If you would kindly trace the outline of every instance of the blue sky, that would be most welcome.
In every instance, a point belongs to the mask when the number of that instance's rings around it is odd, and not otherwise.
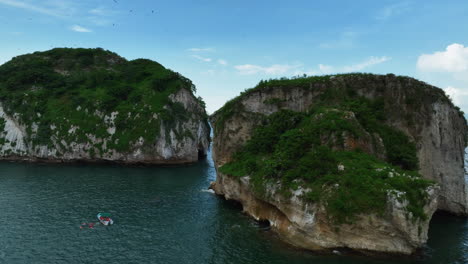
[[[468,111],[468,1],[392,1],[388,0],[376,1],[355,0],[351,1],[276,1],[214,0],[184,1],[102,0],[98,1],[46,0],[41,1],[25,0],[0,0],[0,64],[17,55],[59,47],[100,47],[116,52],[127,59],[148,58],[157,61],[165,66],[181,73],[192,80],[207,104],[207,110],[211,113],[245,89],[252,87],[262,79],[303,74],[324,74],[350,72],[392,73],[414,77],[444,89],[464,111]]]

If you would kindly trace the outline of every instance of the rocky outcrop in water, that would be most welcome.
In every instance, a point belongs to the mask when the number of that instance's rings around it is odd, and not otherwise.
[[[114,53],[100,49],[55,49],[50,51],[25,55],[15,58],[0,67],[0,158],[18,160],[67,161],[111,161],[129,163],[173,164],[194,162],[206,154],[209,144],[209,127],[203,101],[194,96],[194,86],[189,80],[179,74],[166,69],[158,63],[143,59],[128,61]]]
[[[410,254],[423,245],[427,239],[428,224],[433,212],[438,209],[461,215],[468,215],[467,194],[464,173],[464,153],[468,129],[463,113],[451,103],[442,90],[411,78],[391,75],[348,74],[341,75],[261,82],[257,87],[246,91],[212,115],[212,122],[215,132],[213,143],[214,161],[219,174],[214,187],[216,193],[241,202],[246,212],[257,219],[269,220],[275,230],[286,240],[295,245],[310,249],[325,249],[347,247],[358,250]],[[220,172],[219,168],[233,161],[234,154],[243,149],[258,127],[264,123],[265,117],[284,109],[300,112],[308,112],[311,108],[324,107],[336,107],[344,104],[353,105],[353,101],[362,98],[372,103],[374,109],[381,109],[384,115],[376,119],[385,126],[403,133],[415,147],[415,154],[419,163],[419,172],[424,178],[435,181],[439,186],[431,186],[424,190],[427,199],[422,209],[427,218],[419,220],[408,215],[408,203],[395,192],[387,196],[387,205],[383,214],[361,214],[356,221],[336,227],[327,216],[327,212],[322,205],[305,200],[300,188],[294,191],[292,197],[286,197],[276,190],[280,189],[281,183],[268,185],[266,189],[267,195],[260,195],[256,192],[249,176],[237,177]],[[358,149],[391,163],[394,155],[388,143],[384,146],[382,141],[383,135],[368,130],[367,136],[362,134],[358,140],[344,136],[341,149]]]
[[[273,186],[268,191],[269,199],[259,198],[252,189],[249,177],[244,177],[239,180],[218,172],[218,178],[212,187],[218,195],[223,195],[226,199],[239,201],[243,207],[243,211],[258,221],[268,221],[273,229],[279,234],[282,239],[295,246],[306,249],[320,251],[341,248],[347,248],[366,253],[377,252],[393,254],[412,254],[426,242],[428,238],[429,220],[421,220],[408,216],[406,209],[407,202],[399,200],[397,195],[390,195],[385,214],[383,216],[374,214],[368,215],[360,215],[358,220],[351,224],[345,224],[338,226],[331,223],[326,209],[322,206],[304,201],[303,196],[305,190],[297,189],[290,198],[283,197]],[[438,188],[430,187],[427,190],[429,201],[423,209],[426,214],[431,216],[437,208],[437,202]]]

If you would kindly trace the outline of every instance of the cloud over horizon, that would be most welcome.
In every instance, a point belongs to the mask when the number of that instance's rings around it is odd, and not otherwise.
[[[449,45],[448,45],[444,51],[436,51],[430,54],[423,54],[419,56],[416,65],[417,69],[422,72],[429,73],[435,73],[444,74],[450,78],[454,82],[458,82],[458,85],[450,85],[443,90],[449,95],[455,104],[461,107],[466,111],[468,110],[468,48],[461,44],[454,43]]]
[[[437,51],[431,54],[423,54],[419,56],[417,63],[417,68],[422,71],[433,72],[452,72],[450,73],[468,71],[468,48],[463,45],[456,43],[450,45],[443,51]]]
[[[213,59],[197,55],[191,55],[191,57],[204,62],[211,62],[212,60]]]
[[[22,0],[0,0],[0,6],[2,5],[32,13],[35,13],[48,16],[52,18],[56,18],[60,20],[66,20],[72,23],[79,23],[84,21],[99,26],[107,26],[111,25],[116,16],[120,14],[120,12],[111,8],[103,6],[94,7],[90,7],[91,3],[68,0],[52,0],[44,1]],[[80,33],[85,31],[76,31]]]
[[[318,64],[318,69],[314,69],[307,71],[303,69],[303,63],[289,64],[274,64],[270,66],[264,66],[249,64],[237,65],[233,67],[241,74],[244,75],[262,74],[271,75],[289,74],[294,75],[300,75],[304,74],[313,75],[356,72],[361,71],[372,66],[386,62],[392,59],[386,56],[376,57],[372,56],[367,59],[359,63],[354,64],[350,65],[340,66],[335,66],[323,64]]]
[[[62,17],[66,17],[67,13],[70,13],[74,11],[73,2],[65,1],[49,1],[45,3],[46,4],[41,6],[39,5],[30,3],[29,1],[9,0],[0,0],[0,4],[6,5],[12,7],[18,8],[50,16],[64,18]]]
[[[292,69],[300,67],[300,65],[278,64],[274,64],[270,66],[265,67],[257,65],[248,64],[245,64],[241,65],[237,65],[233,67],[241,74],[244,75],[249,75],[261,73],[262,74],[273,75],[284,74],[291,70]]]
[[[190,48],[188,49],[187,50],[187,51],[194,52],[212,52],[215,50],[212,48]]]
[[[467,101],[463,100],[466,99],[468,96],[468,89],[463,89],[457,88],[450,86],[446,87],[448,88],[443,89],[446,94],[450,97],[455,105],[462,105]]]
[[[70,27],[71,30],[77,32],[83,33],[87,33],[92,32],[92,30],[78,25],[74,25]]]
[[[318,65],[318,69],[313,70],[306,72],[297,72],[297,74],[302,74],[304,73],[312,75],[342,73],[358,72],[368,68],[372,66],[380,64],[391,60],[391,57],[385,56],[378,57],[372,56],[367,59],[359,63],[354,64],[350,65],[340,66],[336,66],[321,64]]]

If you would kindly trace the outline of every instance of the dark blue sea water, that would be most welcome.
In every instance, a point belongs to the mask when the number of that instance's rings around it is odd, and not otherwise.
[[[438,215],[431,221],[430,238],[422,257],[406,259],[397,258],[388,259],[353,256],[319,255],[311,252],[299,250],[282,243],[271,231],[266,231],[254,221],[241,213],[238,207],[204,190],[216,177],[212,161],[208,159],[190,166],[166,168],[150,167],[128,167],[112,165],[61,165],[0,162],[0,263],[178,263],[286,263],[290,264],[309,263],[345,264],[360,263],[388,264],[393,263],[429,263],[468,264],[468,223],[466,219],[449,216]],[[82,222],[96,222],[96,214],[103,211],[112,213],[116,224],[109,227],[97,226],[93,229],[79,229]]]

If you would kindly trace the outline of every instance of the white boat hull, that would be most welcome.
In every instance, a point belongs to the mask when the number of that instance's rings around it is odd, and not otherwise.
[[[97,217],[100,223],[106,226],[114,224],[113,223],[113,221],[110,217],[108,221],[106,220],[102,220],[100,217],[102,216],[99,214],[98,213]]]
[[[100,220],[99,220],[101,224],[108,226],[106,225],[112,225],[113,224],[113,220],[112,219],[108,221]]]

